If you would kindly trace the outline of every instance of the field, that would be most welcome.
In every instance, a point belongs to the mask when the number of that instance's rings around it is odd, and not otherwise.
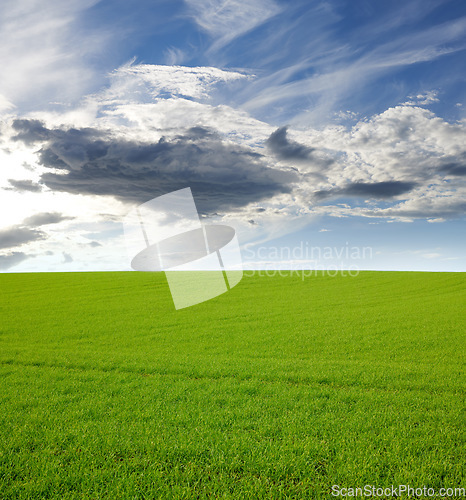
[[[466,487],[465,390],[466,275],[462,273],[361,272],[358,277],[300,276],[247,276],[230,292],[193,307],[175,311],[163,273],[0,274],[0,499],[51,498],[63,499],[210,498],[332,498],[332,485],[347,487],[410,485],[414,487]]]

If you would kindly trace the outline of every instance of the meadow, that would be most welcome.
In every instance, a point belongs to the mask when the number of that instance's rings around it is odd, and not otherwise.
[[[295,274],[278,276],[248,275],[229,292],[205,303],[176,311],[163,273],[110,272],[98,273],[0,274],[0,499],[83,499],[298,498],[309,499],[332,498],[332,486],[347,487],[406,485],[418,487],[466,487],[465,390],[466,275],[462,273],[362,272],[357,277],[316,275],[304,279]]]

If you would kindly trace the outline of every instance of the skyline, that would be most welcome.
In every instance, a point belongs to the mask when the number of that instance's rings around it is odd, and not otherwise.
[[[316,248],[371,247],[371,258],[355,259],[330,258],[327,265],[357,265],[361,269],[446,271],[465,271],[466,153],[466,7],[461,1],[396,1],[384,6],[363,0],[315,2],[189,0],[174,2],[70,1],[65,6],[56,1],[5,1],[0,8],[1,62],[4,69],[0,85],[0,144],[2,212],[0,222],[0,272],[129,270],[121,220],[134,206],[169,192],[190,187],[204,223],[227,223],[236,229],[246,267],[319,267],[314,259],[260,259],[259,248],[298,248],[301,244]]]

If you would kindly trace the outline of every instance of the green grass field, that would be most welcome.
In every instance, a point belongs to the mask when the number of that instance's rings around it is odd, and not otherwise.
[[[343,487],[406,485],[436,487],[466,487],[465,390],[466,274],[458,273],[361,272],[357,277],[246,276],[231,292],[193,307],[175,311],[163,273],[0,274],[0,499],[47,498],[67,499],[206,498],[331,498],[332,485]]]

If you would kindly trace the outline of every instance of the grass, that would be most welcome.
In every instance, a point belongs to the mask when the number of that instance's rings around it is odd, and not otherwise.
[[[175,311],[163,273],[0,274],[0,499],[50,498],[71,499],[194,498],[331,498],[332,485],[343,487],[406,485],[417,487],[465,487],[465,389],[466,275],[461,273],[362,272],[356,277],[318,275],[302,280],[300,276],[247,276],[229,293],[187,309]]]

